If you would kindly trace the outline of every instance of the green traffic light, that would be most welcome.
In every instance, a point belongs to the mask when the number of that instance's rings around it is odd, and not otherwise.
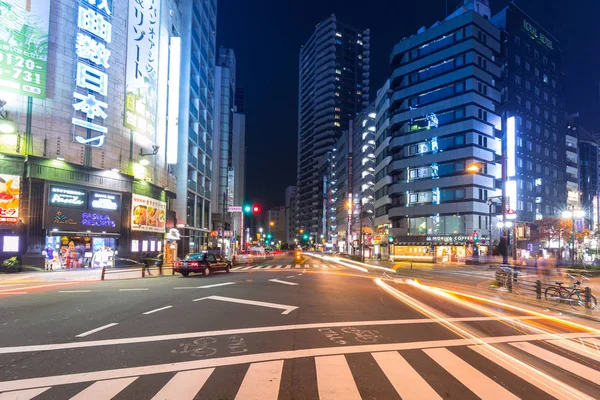
[[[244,205],[243,208],[243,212],[247,214],[251,213],[252,211],[252,207],[249,205]]]
[[[303,237],[304,240],[308,240],[309,237],[308,234],[304,234]]]

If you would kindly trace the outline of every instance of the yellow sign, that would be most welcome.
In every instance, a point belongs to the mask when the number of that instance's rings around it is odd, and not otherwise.
[[[2,174],[0,177],[0,225],[9,224],[18,224],[19,210],[20,186],[20,177],[13,175],[6,175]]]

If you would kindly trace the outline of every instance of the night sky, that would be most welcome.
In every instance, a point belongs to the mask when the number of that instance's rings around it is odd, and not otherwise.
[[[284,204],[284,187],[296,184],[298,68],[299,49],[312,33],[316,24],[334,13],[339,20],[357,27],[371,29],[371,99],[387,78],[389,55],[394,45],[403,38],[415,34],[422,25],[428,27],[445,16],[446,1],[442,0],[374,0],[370,2],[351,0],[218,0],[218,25],[217,46],[234,48],[237,60],[237,84],[246,90],[247,200],[261,204],[265,208]],[[556,0],[522,0],[515,3],[558,40],[563,53],[567,108],[567,112],[580,112],[584,125],[591,131],[600,131],[600,55],[600,25],[597,20],[600,15],[600,3],[596,0],[582,0],[570,3]],[[508,0],[491,0],[492,15],[508,4]],[[448,11],[453,11],[462,0],[448,0]]]

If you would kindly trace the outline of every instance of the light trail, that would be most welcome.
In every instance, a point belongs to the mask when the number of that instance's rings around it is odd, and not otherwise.
[[[470,340],[477,346],[478,352],[483,353],[492,360],[497,359],[499,365],[509,365],[512,367],[508,371],[517,376],[525,379],[550,395],[562,400],[570,400],[593,399],[591,397],[541,371],[534,367],[527,364],[487,343],[470,332],[451,322],[444,316],[418,301],[394,288],[377,277],[374,281],[377,285],[391,295],[425,315],[436,320],[448,329],[463,338]],[[514,341],[519,341],[518,335]],[[444,293],[451,298],[450,294]]]

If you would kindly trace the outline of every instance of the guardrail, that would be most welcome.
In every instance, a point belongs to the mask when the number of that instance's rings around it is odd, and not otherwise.
[[[502,266],[497,269],[495,275],[496,282],[499,286],[504,287],[511,293],[516,289],[523,291],[528,291],[535,296],[536,300],[553,301],[560,303],[569,303],[574,309],[580,299],[582,299],[586,309],[596,309],[595,299],[593,295],[591,287],[581,287],[581,284],[576,285],[576,283],[566,286],[562,286],[558,298],[555,294],[560,285],[543,283],[541,279],[531,280],[519,278],[522,268],[510,266]],[[568,273],[567,276],[576,282],[580,281]],[[572,294],[577,294],[577,300],[571,298]],[[562,292],[569,295],[569,298],[563,297]],[[581,278],[588,280],[582,274]]]
[[[153,266],[146,267],[143,265],[139,265],[132,267],[115,268],[109,267],[110,268],[104,267],[102,269],[101,276],[101,280],[111,279],[110,276],[114,275],[114,279],[129,279],[141,277],[142,278],[146,277],[146,275],[153,275],[153,271],[158,273],[157,276],[163,276],[165,271],[171,269],[172,276],[175,275],[175,271],[173,270],[172,266]],[[128,273],[132,276],[126,277],[124,276],[125,273]]]

